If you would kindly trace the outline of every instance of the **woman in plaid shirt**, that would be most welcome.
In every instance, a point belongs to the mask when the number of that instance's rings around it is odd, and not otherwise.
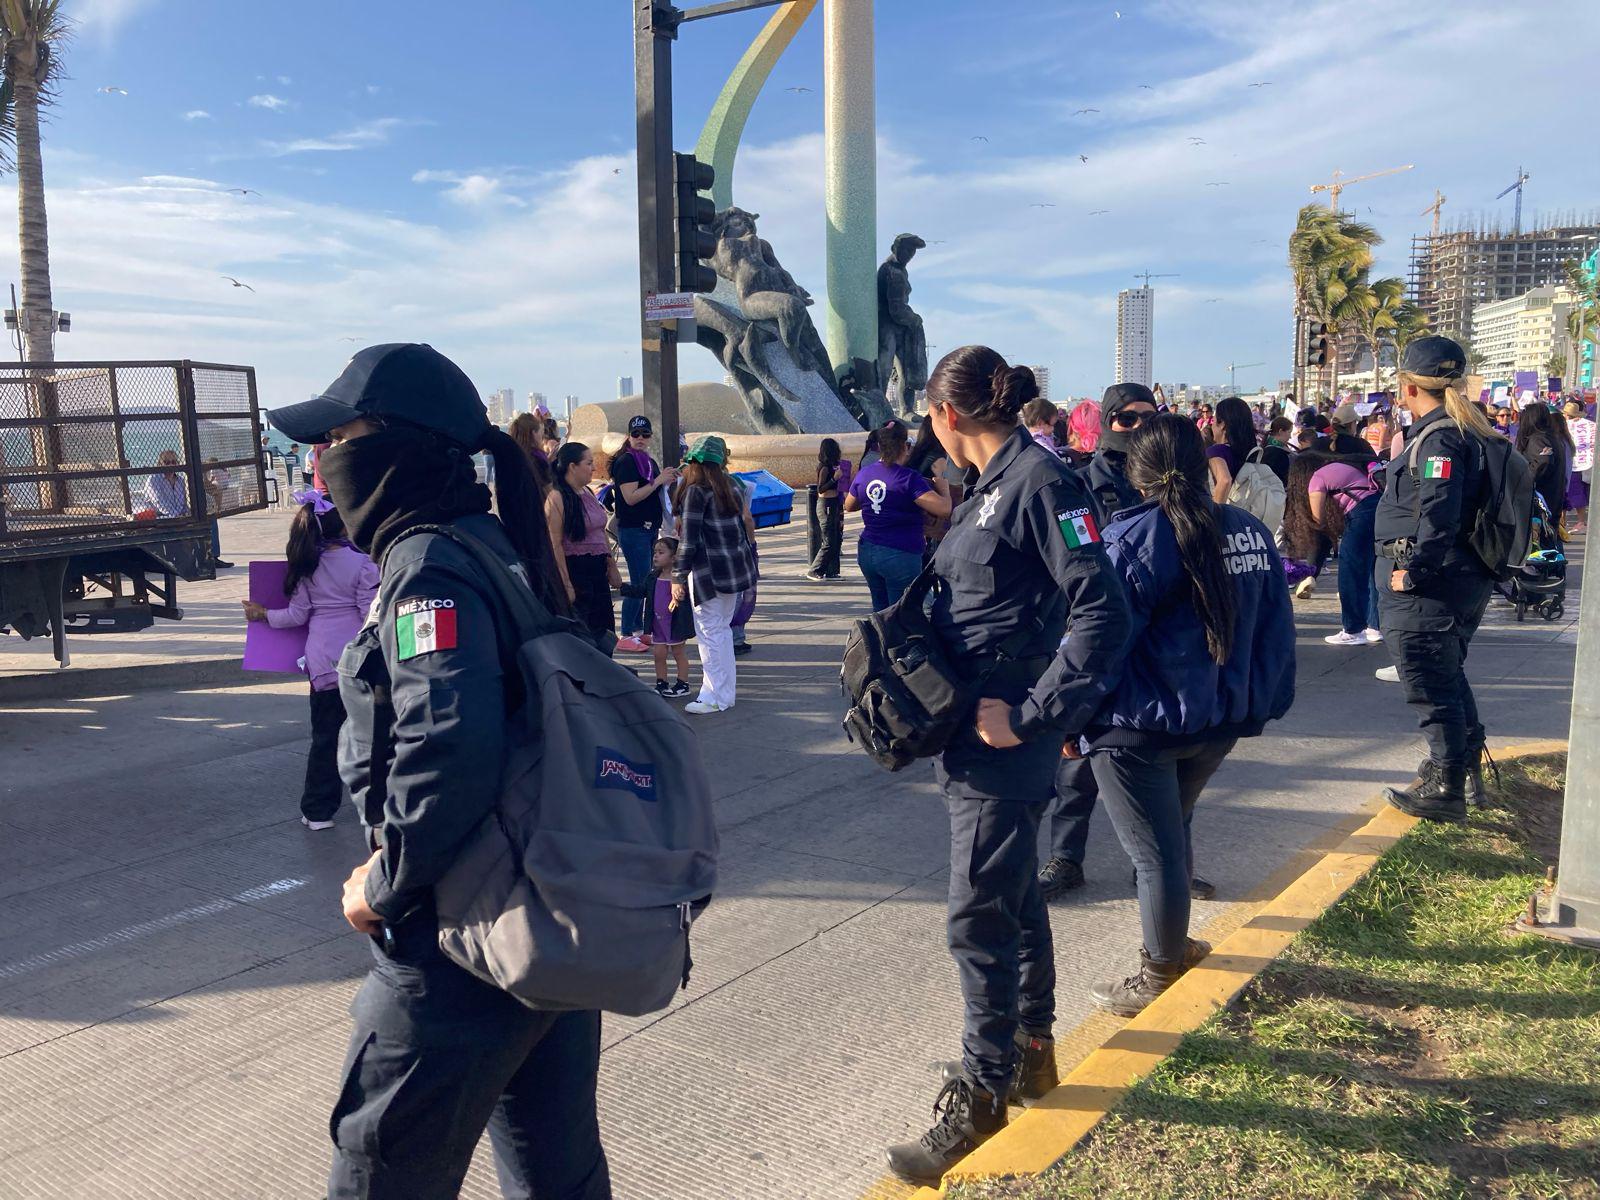
[[[673,504],[680,520],[680,540],[674,573],[673,604],[691,603],[702,669],[702,686],[697,700],[685,706],[688,713],[707,714],[727,710],[735,703],[736,677],[731,624],[739,593],[755,585],[755,568],[741,501],[734,482],[726,470],[727,448],[721,437],[707,436],[700,438],[686,455],[680,488]]]

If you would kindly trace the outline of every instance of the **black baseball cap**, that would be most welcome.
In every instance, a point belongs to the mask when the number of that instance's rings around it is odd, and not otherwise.
[[[642,414],[633,416],[630,420],[627,427],[629,436],[650,436],[654,433],[649,418]]]
[[[357,352],[339,375],[319,397],[267,412],[269,422],[294,441],[314,443],[327,441],[330,430],[359,418],[393,419],[431,430],[471,451],[480,448],[491,427],[485,408],[472,382],[456,364],[427,344],[395,343],[371,346]]]
[[[1407,373],[1427,378],[1443,378],[1459,376],[1465,374],[1467,363],[1466,355],[1461,345],[1449,338],[1441,336],[1428,336],[1413,340],[1406,346],[1399,369]]]
[[[1156,399],[1151,389],[1143,385],[1135,383],[1113,384],[1105,390],[1101,405],[1103,412],[1111,413],[1133,403],[1144,402],[1156,408]]]

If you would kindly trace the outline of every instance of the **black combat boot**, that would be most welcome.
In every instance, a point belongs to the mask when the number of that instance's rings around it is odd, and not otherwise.
[[[1467,771],[1462,765],[1446,766],[1430,759],[1422,765],[1417,782],[1404,789],[1386,788],[1383,796],[1391,806],[1420,819],[1457,823],[1466,820],[1465,784]]]
[[[916,1183],[937,1186],[946,1171],[1008,1124],[1006,1104],[999,1098],[980,1088],[963,1074],[945,1083],[932,1107],[936,1122],[919,1140],[890,1146],[886,1152],[888,1165],[896,1175]]]
[[[1053,1039],[1047,1035],[1031,1034],[1019,1029],[1015,1038],[1017,1057],[1008,1094],[1008,1103],[1021,1106],[1026,1101],[1040,1098],[1059,1084]],[[947,1084],[963,1074],[963,1065],[959,1062],[947,1062],[942,1069],[942,1080]]]
[[[1084,874],[1080,864],[1064,858],[1052,857],[1039,872],[1038,881],[1042,898],[1047,901],[1055,899],[1067,891],[1083,887],[1085,880]]]
[[[1495,787],[1499,788],[1500,774],[1497,766],[1485,746],[1468,751],[1468,761],[1463,791],[1465,803],[1471,808],[1481,807],[1488,802],[1490,794],[1486,781],[1484,769],[1486,765]]]
[[[1140,1012],[1193,966],[1206,957],[1212,951],[1209,943],[1196,939],[1188,939],[1185,957],[1179,962],[1164,962],[1152,959],[1144,949],[1140,950],[1141,966],[1138,973],[1125,979],[1104,981],[1091,988],[1091,998],[1096,1005],[1119,1016],[1132,1017]]]

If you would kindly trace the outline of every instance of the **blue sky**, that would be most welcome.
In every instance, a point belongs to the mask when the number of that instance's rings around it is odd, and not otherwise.
[[[332,378],[357,344],[426,339],[457,359],[483,388],[610,399],[618,375],[638,375],[631,37],[627,0],[479,0],[460,5],[334,0],[253,5],[212,0],[68,0],[80,26],[45,145],[56,305],[75,314],[59,357],[191,357],[256,365],[264,403],[298,400]],[[912,264],[914,297],[938,354],[963,342],[986,341],[1017,360],[1050,365],[1055,395],[1097,393],[1111,380],[1116,292],[1142,270],[1177,273],[1157,282],[1156,375],[1166,381],[1225,382],[1228,361],[1268,363],[1239,373],[1241,390],[1287,375],[1291,348],[1284,242],[1309,185],[1341,167],[1349,174],[1415,162],[1414,171],[1350,188],[1344,205],[1385,233],[1378,270],[1398,275],[1436,186],[1446,193],[1445,219],[1510,211],[1492,198],[1526,166],[1529,210],[1600,208],[1600,156],[1573,117],[1591,109],[1600,6],[1591,0],[1122,0],[1004,0],[878,0],[879,241],[907,229],[934,241]],[[782,59],[746,130],[734,192],[797,279],[823,292],[821,11]],[[677,48],[677,144],[688,150],[728,70],[767,16],[759,12],[686,26]],[[707,351],[684,353],[685,378],[721,376]],[[14,233],[0,259],[15,265]]]

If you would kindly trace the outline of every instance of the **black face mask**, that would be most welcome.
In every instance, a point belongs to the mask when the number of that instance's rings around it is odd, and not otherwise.
[[[1102,429],[1098,448],[1112,454],[1126,455],[1129,440],[1137,427],[1133,429],[1125,429],[1115,424],[1113,420],[1114,413],[1122,411],[1119,408],[1102,412]]]
[[[460,516],[490,511],[491,499],[488,488],[478,483],[471,454],[425,431],[402,426],[390,426],[359,438],[330,446],[320,455],[320,469],[331,498],[343,518],[349,540],[380,564],[385,550],[398,534],[417,525],[444,522]]]

